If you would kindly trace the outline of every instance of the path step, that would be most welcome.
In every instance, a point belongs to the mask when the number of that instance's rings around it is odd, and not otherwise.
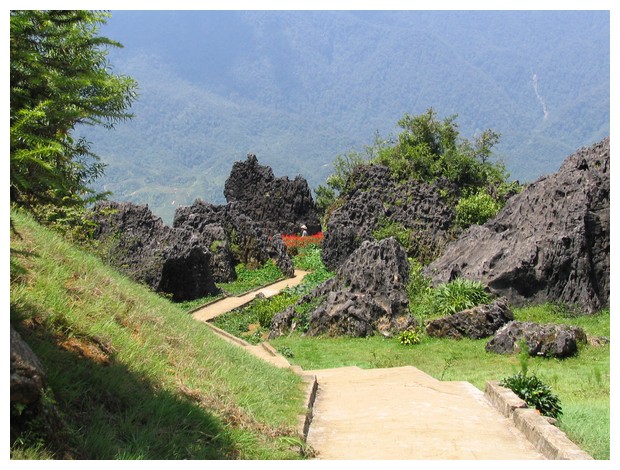
[[[317,458],[334,460],[405,459],[544,459],[543,455],[503,416],[487,401],[483,393],[467,382],[442,382],[431,377],[414,367],[408,366],[399,368],[365,370],[354,367],[306,372],[316,376],[319,385],[307,442],[318,453]]]

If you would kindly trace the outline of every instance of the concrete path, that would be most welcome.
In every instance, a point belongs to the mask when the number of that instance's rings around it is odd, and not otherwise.
[[[477,460],[520,460],[545,458],[515,426],[513,422],[504,416],[492,406],[483,393],[468,382],[445,382],[435,379],[412,366],[365,370],[355,367],[308,371],[292,366],[267,343],[254,346],[212,325],[208,321],[228,311],[250,302],[259,292],[268,297],[275,295],[283,288],[300,283],[306,273],[297,270],[296,276],[242,296],[225,298],[192,312],[192,316],[197,320],[207,323],[218,335],[277,367],[293,369],[310,383],[318,383],[318,392],[309,394],[310,421],[306,420],[307,442],[322,460],[454,460],[458,459]]]
[[[277,294],[285,288],[299,285],[308,272],[296,269],[294,278],[288,278],[265,287],[255,290],[243,295],[227,297],[213,302],[201,308],[195,310],[191,314],[194,319],[205,322],[211,320],[220,315],[251,302],[261,292],[267,299]]]
[[[468,382],[441,382],[411,366],[397,368],[364,370],[352,367],[304,372],[316,376],[319,385],[306,442],[318,453],[317,458],[327,460],[400,460],[457,459],[477,460],[508,459],[545,459],[515,426],[489,403],[483,393]]]

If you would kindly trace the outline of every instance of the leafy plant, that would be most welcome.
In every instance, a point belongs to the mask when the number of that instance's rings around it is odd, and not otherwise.
[[[536,408],[542,415],[554,418],[559,418],[562,413],[561,403],[559,397],[553,393],[550,387],[544,383],[535,375],[528,375],[522,371],[521,372],[503,379],[500,383],[500,385],[510,389],[522,399],[530,406]]]
[[[109,129],[133,116],[127,111],[137,96],[137,83],[129,77],[112,74],[108,58],[109,49],[122,46],[117,42],[98,35],[100,26],[106,23],[109,13],[83,10],[12,10],[10,14],[10,200],[28,209],[40,204],[84,207],[98,197],[91,197],[95,191],[88,186],[102,174],[105,166],[91,150],[91,144],[83,138],[73,135],[77,125],[100,125]],[[75,215],[70,212],[63,216]]]
[[[292,358],[294,357],[294,353],[292,349],[290,347],[286,346],[281,346],[277,348],[278,353],[287,358]]]
[[[460,227],[465,229],[474,224],[482,224],[497,214],[503,205],[492,197],[483,187],[476,192],[470,195],[462,197],[458,202],[456,206],[456,222]]]
[[[397,338],[400,344],[408,346],[418,344],[421,342],[424,330],[418,326],[417,328],[410,328],[399,333]]]
[[[433,309],[438,313],[444,315],[454,314],[460,311],[490,302],[491,298],[490,294],[485,291],[485,287],[478,281],[473,281],[463,278],[458,278],[453,281],[439,285],[433,292],[432,297]]]

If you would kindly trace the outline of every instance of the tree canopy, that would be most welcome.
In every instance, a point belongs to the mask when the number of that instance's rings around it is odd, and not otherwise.
[[[381,139],[377,134],[374,145],[366,148],[365,155],[354,152],[337,156],[334,162],[334,172],[327,180],[325,186],[320,186],[315,190],[318,208],[328,217],[339,195],[356,185],[352,180],[354,167],[365,163],[382,165],[389,168],[394,179],[404,182],[413,180],[436,184],[443,189],[447,199],[456,205],[458,224],[464,228],[474,223],[482,223],[499,211],[509,196],[519,190],[519,183],[508,183],[508,175],[502,163],[494,159],[493,147],[499,142],[500,134],[490,129],[484,130],[472,140],[461,137],[456,120],[456,115],[438,119],[435,111],[431,108],[424,113],[414,116],[407,114],[397,123],[402,130],[395,139]]]
[[[75,134],[77,125],[99,125],[109,128],[133,116],[127,111],[137,96],[137,83],[130,77],[114,74],[107,58],[110,47],[122,47],[120,43],[98,35],[100,25],[105,23],[110,13],[89,11],[17,10],[10,13],[10,198],[12,203],[32,208],[43,205],[64,206],[83,206],[96,194],[88,185],[102,174],[104,166],[90,150],[90,143]]]

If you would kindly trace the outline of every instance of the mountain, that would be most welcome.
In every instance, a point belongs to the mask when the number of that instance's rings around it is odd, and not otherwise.
[[[93,149],[109,166],[100,186],[113,192],[114,199],[148,204],[154,212],[169,222],[177,206],[189,204],[199,197],[214,203],[223,203],[223,186],[234,161],[243,160],[249,151],[257,155],[261,164],[271,166],[277,176],[302,174],[314,188],[331,173],[334,156],[372,144],[376,133],[385,139],[398,133],[396,123],[405,113],[420,114],[432,106],[441,118],[456,114],[462,136],[470,138],[488,127],[503,134],[497,151],[513,178],[528,182],[558,169],[563,157],[610,134],[610,14],[603,11],[114,11],[101,33],[126,46],[109,54],[114,71],[132,76],[140,83],[140,98],[133,108],[136,117],[111,131],[93,128],[79,129],[93,144]]]

